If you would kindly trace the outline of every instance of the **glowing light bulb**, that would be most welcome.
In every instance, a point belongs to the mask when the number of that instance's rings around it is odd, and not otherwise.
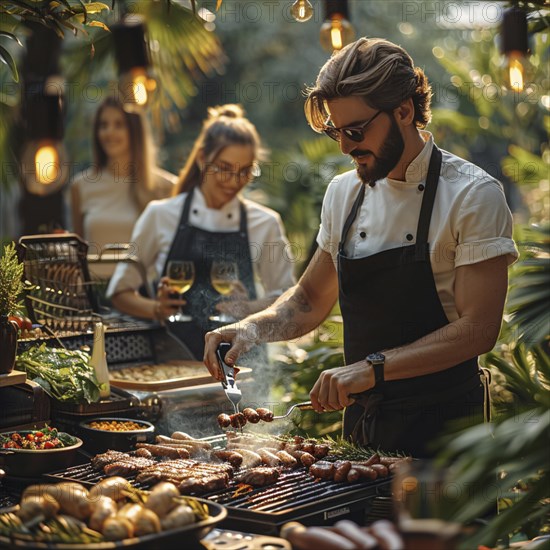
[[[339,50],[354,40],[355,36],[355,30],[349,21],[338,14],[334,14],[330,20],[325,21],[321,27],[320,34],[320,42],[322,47],[326,50],[330,52]]]
[[[533,68],[527,56],[521,52],[515,50],[514,52],[510,52],[505,56],[503,66],[503,77],[506,88],[518,93],[523,91],[526,84],[532,76]]]
[[[28,142],[21,158],[21,175],[27,189],[30,193],[38,195],[47,195],[56,191],[64,185],[68,176],[68,165],[64,148],[61,142],[52,140],[35,140]]]
[[[138,111],[142,109],[151,102],[151,98],[157,86],[156,80],[152,78],[148,75],[147,69],[140,67],[131,70],[120,78],[119,89],[122,95],[122,100],[124,104],[124,109],[130,112],[134,111]]]
[[[35,152],[35,177],[41,184],[48,185],[52,184],[55,180],[57,176],[57,172],[59,164],[59,156],[56,148],[50,145],[43,145]]]
[[[309,20],[313,16],[314,12],[313,8],[309,0],[296,0],[291,9],[291,14],[297,22],[305,22]]]

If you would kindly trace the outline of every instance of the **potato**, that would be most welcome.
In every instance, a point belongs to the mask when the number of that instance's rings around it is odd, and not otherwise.
[[[116,516],[105,519],[103,527],[102,533],[106,540],[111,541],[115,541],[133,537],[134,533],[134,529],[132,524],[128,519]]]
[[[185,504],[180,504],[163,518],[161,520],[161,525],[163,530],[173,529],[185,526],[195,522],[195,515],[191,507]]]
[[[162,518],[175,507],[178,503],[173,499],[180,496],[179,490],[177,488],[173,483],[167,482],[161,482],[154,487],[147,499],[145,506],[146,508],[151,510],[160,518]]]
[[[119,476],[115,476],[104,479],[95,485],[90,490],[89,497],[92,501],[99,498],[101,496],[106,496],[118,502],[119,501],[125,498],[124,490],[132,487],[131,486],[127,479]]]

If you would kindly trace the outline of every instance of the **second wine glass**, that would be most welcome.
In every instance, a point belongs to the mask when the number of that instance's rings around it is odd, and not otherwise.
[[[238,266],[236,262],[222,261],[213,261],[210,274],[211,276],[211,282],[214,289],[223,296],[230,296],[239,284],[239,279]],[[224,323],[228,323],[236,321],[235,318],[225,313],[221,313],[210,317],[210,320]]]
[[[194,282],[195,276],[195,269],[193,261],[173,261],[168,262],[166,274],[168,278],[168,283],[173,291],[177,292],[180,298],[190,289]],[[192,317],[183,313],[180,306],[179,312],[169,318],[170,321],[181,322],[191,321]]]

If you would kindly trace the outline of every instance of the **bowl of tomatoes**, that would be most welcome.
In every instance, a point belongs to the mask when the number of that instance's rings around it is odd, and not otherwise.
[[[83,444],[81,439],[46,425],[43,429],[31,430],[23,430],[0,433],[0,466],[9,476],[26,477],[40,476],[44,473],[66,468],[75,463],[77,451]]]

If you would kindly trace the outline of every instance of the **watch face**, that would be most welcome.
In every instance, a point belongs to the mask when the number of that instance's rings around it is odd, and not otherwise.
[[[381,353],[374,353],[368,355],[367,360],[373,363],[381,363],[385,362],[385,356]]]

